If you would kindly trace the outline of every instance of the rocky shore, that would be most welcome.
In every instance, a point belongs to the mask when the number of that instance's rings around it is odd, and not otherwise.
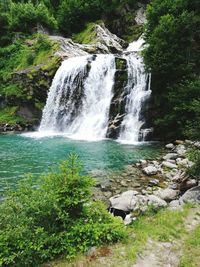
[[[109,205],[112,212],[116,210],[116,211],[128,214],[128,222],[140,214],[146,211],[149,206],[150,206],[156,209],[162,207],[168,207],[172,209],[180,209],[184,203],[192,202],[200,204],[200,187],[197,179],[188,174],[187,169],[191,167],[194,163],[188,157],[190,149],[200,149],[200,142],[195,142],[188,140],[183,141],[181,140],[176,140],[176,142],[165,145],[164,154],[154,160],[146,160],[142,159],[134,165],[127,166],[123,173],[116,178],[110,179],[108,185],[97,184],[94,194],[102,199],[106,200]],[[98,196],[97,192],[101,191]]]

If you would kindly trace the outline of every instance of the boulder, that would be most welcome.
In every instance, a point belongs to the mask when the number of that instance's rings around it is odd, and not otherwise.
[[[173,143],[170,143],[166,145],[165,148],[169,149],[173,149],[175,147]]]
[[[130,190],[125,192],[120,195],[118,195],[114,196],[109,199],[110,200],[110,204],[111,208],[112,208],[125,211],[126,212],[134,209],[135,206],[137,202],[137,196],[138,192],[133,190]]]
[[[155,192],[155,195],[164,200],[169,202],[170,201],[174,200],[178,197],[179,193],[179,191],[177,190],[175,190],[168,188],[164,189],[159,189],[159,190]]]
[[[176,147],[176,151],[179,156],[184,157],[186,153],[186,149],[184,145],[180,144]]]
[[[139,159],[140,164],[144,166],[145,165],[147,164],[147,160],[145,160],[141,159],[140,161]]]
[[[144,173],[150,176],[153,175],[157,174],[158,170],[155,166],[152,166],[150,165],[142,169]]]
[[[190,140],[185,140],[185,143],[189,145],[195,144],[194,143],[194,142]]]
[[[152,206],[156,208],[166,207],[167,206],[167,202],[154,195],[149,195],[148,198],[148,205]]]
[[[191,189],[185,192],[183,195],[180,199],[180,201],[181,201],[185,203],[195,203],[200,204],[200,186],[195,186],[197,187],[194,187]]]
[[[162,164],[162,166],[172,169],[177,168],[177,165],[173,163],[167,161],[163,161]]]

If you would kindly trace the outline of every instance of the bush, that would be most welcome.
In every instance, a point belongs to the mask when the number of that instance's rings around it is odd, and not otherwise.
[[[200,150],[198,149],[194,149],[190,150],[189,154],[189,158],[193,163],[194,161],[194,165],[189,168],[188,169],[187,171],[189,175],[190,175],[199,180],[200,180]]]
[[[0,266],[36,266],[45,261],[50,260],[61,254],[65,254],[68,258],[72,257],[78,252],[86,252],[90,246],[97,245],[107,242],[114,242],[125,237],[125,232],[123,226],[119,221],[108,213],[102,203],[95,203],[91,201],[91,188],[94,184],[94,180],[87,176],[80,176],[81,167],[76,155],[70,155],[68,159],[60,165],[59,170],[50,173],[40,178],[35,181],[30,177],[21,182],[16,191],[10,191],[0,205]]]

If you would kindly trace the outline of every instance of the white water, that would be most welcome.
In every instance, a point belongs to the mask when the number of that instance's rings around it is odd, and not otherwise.
[[[91,62],[91,68],[88,76],[82,85],[83,89],[83,95],[81,98],[82,105],[79,103],[78,111],[75,105],[74,97],[77,93],[76,89],[86,73],[86,67],[87,61],[91,56],[72,58],[65,61],[63,63],[56,74],[48,96],[46,105],[44,110],[40,128],[39,129],[40,135],[45,135],[45,132],[50,132],[50,136],[54,132],[62,132],[67,136],[74,139],[91,140],[98,140],[106,137],[107,128],[110,103],[112,98],[112,88],[114,83],[115,65],[115,59],[113,55],[98,55],[95,60]]]
[[[39,131],[41,135],[51,133],[63,131],[63,129],[69,122],[72,116],[72,113],[74,109],[73,95],[74,91],[81,81],[85,74],[87,61],[87,56],[77,57],[70,58],[62,63],[61,67],[57,71],[48,94],[46,105],[43,112],[42,120],[40,126]],[[66,114],[66,116],[62,115]]]
[[[113,95],[112,88],[114,83],[115,65],[115,59],[113,55],[98,55],[95,61],[91,62],[91,69],[89,75],[84,84],[84,88],[85,96],[83,99],[83,105],[82,110],[80,115],[75,118],[73,122],[70,126],[66,128],[66,131],[71,138],[87,140],[96,140],[101,139],[106,137],[106,135],[108,124],[109,109],[111,100]]]
[[[109,110],[113,94],[112,90],[114,83],[114,77],[116,69],[115,64],[115,56],[110,55],[97,55],[95,60],[90,56],[74,57],[64,61],[56,74],[49,92],[46,105],[44,109],[41,124],[37,136],[31,134],[32,137],[38,137],[62,135],[75,139],[84,140],[99,140],[105,138],[107,133],[109,116]],[[127,84],[124,89],[126,93],[126,98],[125,115],[121,124],[120,133],[118,140],[123,143],[137,143],[138,141],[145,140],[145,137],[151,129],[141,129],[145,122],[141,115],[142,106],[149,97],[151,93],[150,86],[150,76],[145,71],[143,61],[139,53],[145,41],[141,38],[139,40],[130,44],[123,56],[127,60],[128,78]],[[88,75],[88,61],[90,61],[90,69]]]
[[[129,45],[126,50],[126,51],[131,52],[137,52],[141,51],[143,46],[145,43],[144,38],[143,40],[142,35],[138,40],[131,43]]]
[[[136,143],[139,141],[145,141],[145,136],[152,130],[148,129],[141,130],[141,128],[145,122],[141,116],[141,112],[142,106],[149,97],[150,97],[151,93],[150,87],[151,85],[151,78],[150,74],[146,73],[145,70],[143,60],[139,53],[141,51],[144,40],[140,37],[138,40],[130,44],[127,50],[129,53],[124,55],[124,57],[127,61],[128,73],[128,80],[127,85],[125,89],[127,94],[126,99],[126,103],[125,112],[126,114],[121,125],[120,135],[119,136],[118,141],[129,144]]]

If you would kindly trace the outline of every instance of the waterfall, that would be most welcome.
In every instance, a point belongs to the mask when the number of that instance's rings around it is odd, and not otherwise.
[[[39,130],[40,132],[44,131],[49,132],[56,132],[63,131],[65,127],[72,119],[73,114],[75,111],[75,107],[74,94],[77,90],[82,82],[83,79],[86,74],[87,57],[83,56],[84,57],[76,57],[70,58],[62,63],[55,76],[48,94],[46,105],[43,111],[43,114]]]
[[[110,102],[112,98],[112,88],[114,83],[115,65],[115,57],[112,55],[99,55],[95,57],[88,56],[71,58],[63,62],[56,74],[49,92],[46,105],[43,112],[43,115],[39,131],[50,131],[63,132],[68,136],[75,139],[92,140],[105,138],[107,130]]]
[[[141,128],[145,122],[144,118],[142,117],[141,112],[142,106],[150,96],[151,92],[150,87],[150,83],[151,79],[150,75],[145,72],[143,61],[141,56],[137,53],[133,52],[129,54],[124,56],[127,61],[128,75],[128,79],[127,84],[125,88],[126,102],[125,111],[125,115],[123,120],[121,126],[120,134],[118,140],[125,143],[134,143],[145,139],[145,135],[142,133],[147,131],[146,130],[142,131]]]
[[[52,85],[49,91],[39,130],[40,134],[46,133],[46,135],[54,133],[63,134],[70,138],[84,140],[99,140],[109,136],[108,127],[113,127],[117,129],[116,134],[120,142],[133,143],[144,140],[146,136],[152,129],[145,129],[145,120],[142,114],[142,108],[145,104],[151,93],[150,86],[151,76],[145,72],[143,61],[140,55],[140,50],[144,42],[141,37],[138,41],[131,43],[127,49],[121,56],[126,63],[124,71],[127,73],[127,79],[120,89],[122,93],[120,97],[114,100],[119,102],[122,108],[114,108],[112,112],[110,107],[114,98],[114,83],[116,78],[115,74],[121,70],[116,70],[115,56],[111,54],[97,55],[89,55],[70,58],[64,61],[58,70],[53,80]],[[113,123],[109,121],[111,115],[114,118]],[[115,127],[115,121],[118,121],[118,126]]]

